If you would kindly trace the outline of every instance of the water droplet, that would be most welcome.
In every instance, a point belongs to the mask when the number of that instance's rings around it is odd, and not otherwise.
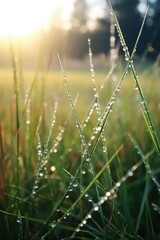
[[[133,173],[130,169],[127,174],[129,177],[134,175],[133,174]]]
[[[77,187],[78,186],[78,182],[76,180],[73,184],[73,187]]]
[[[98,127],[95,129],[99,132],[101,129],[100,125],[99,127]]]
[[[136,91],[138,90],[138,86],[136,84],[134,88]]]
[[[56,225],[54,222],[50,224],[50,225],[53,229]]]
[[[94,140],[95,138],[95,136],[93,136],[92,135],[91,140]]]
[[[99,206],[103,204],[105,201],[105,199],[103,197],[98,203]]]
[[[111,192],[107,192],[106,195],[108,197],[112,196],[111,195]]]
[[[19,222],[20,224],[21,220],[18,216],[17,221],[18,224]]]
[[[39,174],[40,178],[41,177],[44,175],[41,171]]]
[[[100,208],[96,205],[94,208],[94,211],[98,211],[99,209]]]
[[[120,181],[119,183],[118,181],[116,184],[116,187],[120,187],[121,185]]]
[[[83,220],[83,224],[86,224],[88,222],[85,220]]]
[[[30,125],[30,120],[27,120],[26,123],[26,125]]]
[[[88,199],[89,202],[93,202],[91,198]]]
[[[50,170],[53,172],[57,169],[56,168],[55,166],[51,166]]]
[[[82,172],[83,175],[87,173],[86,172],[84,169]]]

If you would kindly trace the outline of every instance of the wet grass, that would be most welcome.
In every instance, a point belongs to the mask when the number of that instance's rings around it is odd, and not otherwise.
[[[146,67],[141,65],[136,66],[133,60],[139,36],[132,54],[129,53],[119,25],[113,10],[110,6],[125,55],[126,62],[118,61],[111,73],[109,68],[97,71],[94,65],[90,40],[88,40],[89,46],[89,71],[68,71],[64,67],[59,54],[57,58],[60,66],[59,70],[47,72],[46,70],[25,70],[19,73],[18,65],[15,60],[16,54],[13,44],[11,48],[11,56],[13,69],[0,69],[0,108],[0,216],[0,232],[4,239],[119,239],[160,239],[159,226],[160,215],[159,200],[160,185],[159,180],[160,173],[159,162],[159,133],[160,119],[159,70],[156,62]]]

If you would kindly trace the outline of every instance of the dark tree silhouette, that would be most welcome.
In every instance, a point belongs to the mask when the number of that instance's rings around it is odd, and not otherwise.
[[[134,0],[130,1],[126,0],[112,0],[112,4],[115,11],[124,35],[125,39],[130,51],[132,50],[137,37],[138,32],[142,22],[142,19],[147,8],[147,5],[149,5],[149,9],[145,25],[138,46],[137,53],[141,55],[145,53],[145,57],[149,56],[150,57],[154,59],[155,59],[158,54],[159,54],[160,50],[159,41],[160,43],[160,1],[158,0]]]
[[[119,0],[115,1],[112,1],[112,4],[118,19],[120,25],[128,47],[131,52],[134,46],[141,23],[141,16],[137,8],[139,3],[139,0],[134,0],[130,1],[126,0]]]

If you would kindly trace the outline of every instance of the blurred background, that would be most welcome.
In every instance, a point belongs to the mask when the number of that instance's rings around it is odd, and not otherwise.
[[[16,0],[12,1],[8,0],[4,1],[0,0],[0,68],[10,66],[10,62],[9,39],[11,35],[15,40],[18,47],[18,56],[23,66],[30,68],[34,67],[37,62],[40,58],[42,66],[46,68],[56,68],[58,64],[56,53],[58,52],[63,60],[64,64],[70,67],[80,66],[84,67],[86,64],[85,60],[88,55],[88,38],[91,38],[92,51],[97,60],[96,65],[101,64],[101,61],[105,61],[110,54],[116,58],[116,54],[120,56],[122,51],[109,8],[106,0],[69,0],[65,1],[61,0],[38,0],[22,0],[24,1]],[[129,50],[132,51],[139,30],[147,7],[149,4],[149,9],[147,18],[137,50],[136,54],[136,59],[142,58],[147,61],[151,61],[157,59],[160,49],[160,0],[112,0],[113,7],[116,13]],[[112,54],[115,48],[116,53]]]

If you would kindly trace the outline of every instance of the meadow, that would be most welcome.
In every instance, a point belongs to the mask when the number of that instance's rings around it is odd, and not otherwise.
[[[159,137],[160,123],[159,64],[158,60],[151,64],[142,65],[141,61],[136,65],[133,60],[136,47],[130,56],[113,10],[113,14],[122,44],[126,61],[118,60],[114,68],[104,67],[96,70],[89,43],[89,49],[88,70],[68,70],[64,68],[63,63],[58,55],[59,69],[48,72],[44,69],[18,71],[18,66],[15,60],[15,52],[11,51],[13,69],[0,69],[0,179],[0,233],[3,239],[93,239],[148,239],[160,239],[159,223],[160,217],[160,201],[159,197],[160,187],[159,181],[160,171],[159,165],[160,151]]]

